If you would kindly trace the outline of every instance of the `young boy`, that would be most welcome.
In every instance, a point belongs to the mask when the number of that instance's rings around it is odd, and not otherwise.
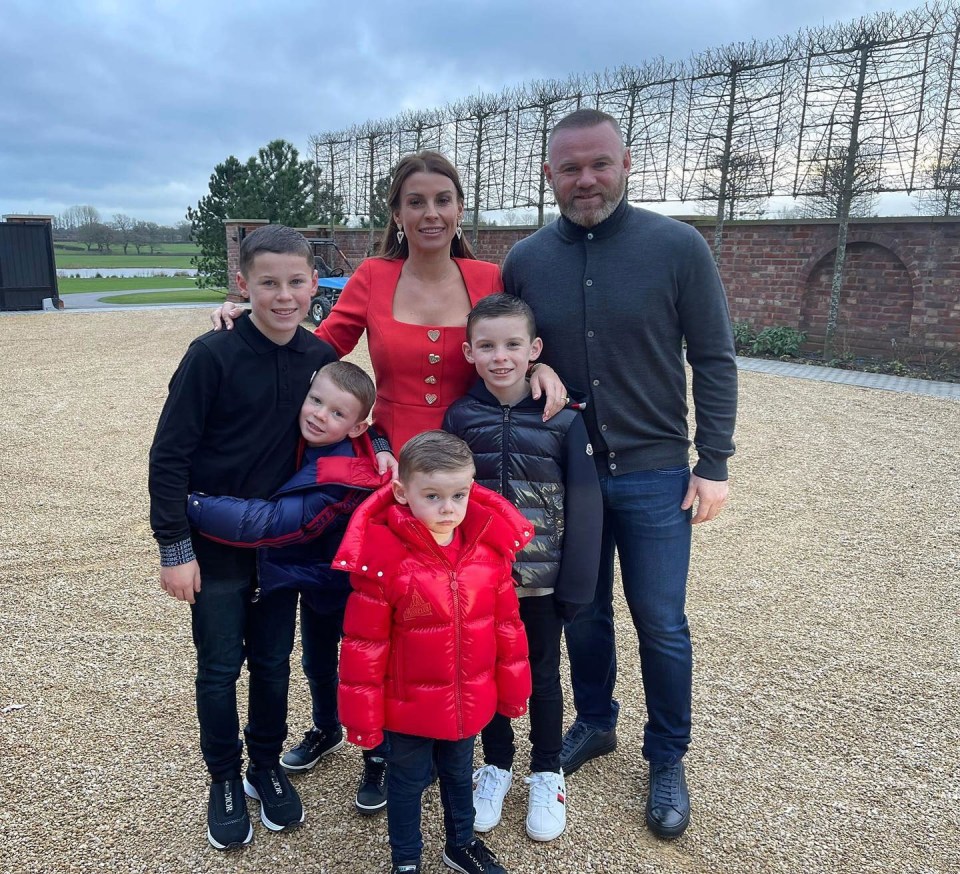
[[[498,294],[482,299],[469,314],[463,351],[481,378],[466,396],[453,403],[445,415],[444,429],[463,438],[471,448],[477,467],[477,481],[511,500],[535,529],[536,537],[518,556],[514,571],[520,602],[520,614],[528,636],[533,689],[530,702],[531,775],[524,780],[530,787],[525,831],[534,840],[549,841],[563,833],[566,821],[566,788],[560,763],[563,729],[563,705],[560,675],[562,623],[593,600],[600,555],[602,507],[599,483],[585,426],[579,413],[569,407],[543,422],[544,399],[533,401],[525,375],[542,350],[530,306],[512,295]],[[474,773],[475,829],[488,832],[500,822],[503,801],[513,779],[514,735],[509,719],[498,713],[481,733],[485,765]]]
[[[265,499],[295,472],[301,391],[314,371],[337,358],[332,349],[301,328],[317,279],[311,247],[299,232],[273,224],[258,229],[242,240],[238,288],[251,302],[251,315],[229,332],[209,332],[192,342],[171,380],[150,454],[151,525],[161,553],[160,587],[172,597],[191,604],[192,633],[197,655],[196,694],[201,749],[210,777],[207,838],[218,850],[249,843],[254,837],[243,791],[260,800],[262,824],[275,831],[299,825],[304,817],[301,801],[278,763],[286,729],[289,662],[295,624],[296,590],[281,590],[252,604],[257,577],[255,552],[191,536],[184,499],[192,491]],[[236,687],[245,658],[249,669],[248,721],[244,731],[249,761],[244,782]]]
[[[291,588],[300,591],[300,622],[303,652],[302,664],[311,693],[313,725],[298,746],[284,755],[279,764],[290,773],[311,770],[322,757],[338,750],[345,744],[336,706],[338,671],[338,645],[342,634],[343,614],[350,588],[348,574],[331,569],[330,563],[344,533],[350,514],[372,491],[389,481],[389,474],[380,475],[366,421],[375,399],[375,385],[361,367],[339,360],[324,366],[314,375],[299,415],[302,452],[300,470],[268,500],[191,494],[188,501],[188,521],[205,537],[237,547],[258,547],[259,597],[270,597],[276,589]],[[359,813],[370,814],[385,808],[385,749],[364,751],[364,769],[355,803]]]
[[[464,874],[507,874],[496,858],[475,835],[471,778],[475,735],[497,711],[512,718],[525,712],[530,686],[527,646],[510,569],[515,554],[533,535],[530,525],[508,502],[489,490],[473,484],[474,463],[465,442],[445,432],[427,431],[409,440],[400,452],[398,480],[375,493],[354,514],[333,565],[350,571],[353,590],[346,609],[339,689],[340,712],[350,741],[368,749],[388,738],[388,828],[394,874],[419,873],[423,846],[420,824],[422,791],[429,783],[436,758],[446,835],[444,864]]]

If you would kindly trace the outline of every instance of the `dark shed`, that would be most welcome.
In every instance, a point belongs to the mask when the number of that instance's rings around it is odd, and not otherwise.
[[[52,216],[6,215],[0,223],[0,310],[42,310],[44,299],[49,298],[57,309],[61,307],[58,289],[52,237]]]

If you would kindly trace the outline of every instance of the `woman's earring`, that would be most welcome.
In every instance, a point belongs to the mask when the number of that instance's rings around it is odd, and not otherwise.
[[[401,227],[396,233],[396,237],[397,239],[398,245],[402,245],[404,237],[404,232]]]
[[[462,239],[462,226],[458,225],[455,232],[457,239]]]

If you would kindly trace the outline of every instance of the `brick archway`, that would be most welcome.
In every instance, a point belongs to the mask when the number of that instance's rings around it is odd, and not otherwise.
[[[892,240],[873,234],[860,234],[848,239],[837,326],[838,352],[865,355],[890,356],[898,341],[909,337],[914,304],[917,271],[915,264],[913,271],[896,253]],[[807,344],[812,348],[823,348],[834,267],[835,246],[820,251],[808,261],[802,272],[804,281],[799,328],[807,334]]]

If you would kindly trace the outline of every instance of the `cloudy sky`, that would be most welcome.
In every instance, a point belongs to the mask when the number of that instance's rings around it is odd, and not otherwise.
[[[205,194],[212,168],[232,153],[243,161],[272,139],[285,138],[304,152],[309,135],[395,115],[405,109],[433,107],[478,92],[493,92],[537,78],[559,78],[653,58],[682,59],[704,48],[753,38],[762,39],[883,10],[903,10],[920,5],[918,0],[635,0],[455,0],[431,4],[417,0],[355,0],[348,2],[273,0],[83,0],[0,0],[0,213],[57,214],[74,204],[92,204],[107,220],[116,212],[169,225],[184,219],[185,209]]]

